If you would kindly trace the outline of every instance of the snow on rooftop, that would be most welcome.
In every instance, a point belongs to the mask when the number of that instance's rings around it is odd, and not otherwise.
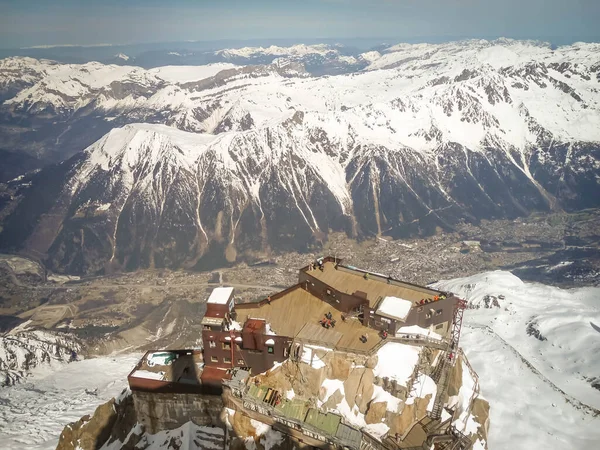
[[[395,335],[398,336],[408,334],[414,334],[419,335],[426,336],[430,338],[438,340],[442,340],[442,336],[428,328],[424,328],[417,325],[410,326],[400,327]]]
[[[408,300],[403,299],[396,297],[389,296],[384,298],[375,314],[388,316],[399,320],[404,321],[408,315],[412,306],[412,302]]]
[[[233,292],[234,287],[216,287],[211,293],[207,302],[213,304],[226,304],[231,297]]]
[[[131,376],[131,377],[148,379],[157,380],[163,380],[164,378],[165,372],[161,371],[162,372],[153,372],[146,370],[136,370]]]

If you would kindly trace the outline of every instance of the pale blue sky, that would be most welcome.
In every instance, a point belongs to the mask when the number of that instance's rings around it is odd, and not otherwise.
[[[296,0],[175,0],[169,1],[143,0],[0,0],[0,48],[36,45],[161,42],[167,41],[280,38],[336,38],[373,37],[407,39],[441,37],[446,39],[470,37],[494,37],[498,36],[566,41],[573,40],[599,40],[600,0]]]

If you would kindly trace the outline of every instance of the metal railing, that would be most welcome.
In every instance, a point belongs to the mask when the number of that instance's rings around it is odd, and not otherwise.
[[[305,422],[285,415],[276,410],[274,407],[266,403],[247,396],[242,397],[242,407],[247,410],[246,403],[254,405],[257,409],[249,408],[254,412],[265,415],[260,411],[262,410],[266,411],[268,416],[272,417],[277,422],[287,425],[288,422],[297,426],[296,431],[304,432],[307,431],[309,432],[308,436],[314,439],[358,450],[354,442],[343,439],[335,435],[332,435],[326,431],[309,424]],[[345,423],[345,425],[361,433],[363,432]]]

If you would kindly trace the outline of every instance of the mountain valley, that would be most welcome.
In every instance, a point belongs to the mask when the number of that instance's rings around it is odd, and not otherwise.
[[[363,64],[347,75],[317,76],[306,70],[307,54],[342,58],[339,49],[316,46],[253,48],[221,51],[227,61],[199,67],[166,67],[151,69],[95,63],[68,65],[41,60],[9,58],[0,63],[0,82],[5,100],[0,110],[0,124],[7,146],[38,157],[47,167],[2,184],[0,249],[46,259],[52,271],[82,275],[154,267],[210,269],[242,261],[256,261],[276,252],[313,251],[325,243],[330,232],[343,232],[352,238],[429,236],[441,231],[455,231],[459,223],[522,217],[534,212],[575,211],[599,206],[599,117],[600,47],[596,44],[576,44],[555,49],[537,42],[502,40],[414,45],[402,44],[362,54]],[[262,65],[233,65],[255,59],[268,54],[270,59]]]

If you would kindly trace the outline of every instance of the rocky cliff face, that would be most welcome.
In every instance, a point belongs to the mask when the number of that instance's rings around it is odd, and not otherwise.
[[[107,268],[168,267],[212,267],[278,250],[305,250],[321,243],[330,231],[343,231],[354,237],[424,235],[451,228],[459,221],[514,217],[557,208],[578,209],[597,206],[600,175],[599,46],[585,43],[553,50],[537,43],[504,41],[475,41],[438,45],[401,45],[368,56],[368,67],[356,74],[333,77],[310,77],[293,57],[267,65],[225,69],[215,73],[206,68],[190,68],[176,74],[125,66],[82,65],[45,68],[45,75],[2,105],[6,120],[55,121],[50,137],[71,150],[86,139],[103,137],[69,160],[6,186],[10,193],[0,236],[0,249],[23,250],[48,257],[54,269],[76,273],[96,273]]]

